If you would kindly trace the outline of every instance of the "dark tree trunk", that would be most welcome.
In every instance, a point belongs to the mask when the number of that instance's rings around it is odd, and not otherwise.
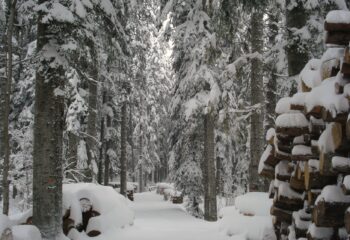
[[[139,161],[138,165],[139,171],[139,191],[142,192],[144,191],[144,187],[143,174],[144,176],[143,169],[143,149],[142,132],[142,124],[140,124],[140,128],[139,145]]]
[[[277,88],[277,62],[276,55],[273,51],[270,54],[270,61],[267,65],[267,70],[269,74],[269,78],[266,87],[266,98],[267,102],[265,106],[266,106],[266,130],[275,126],[275,110],[277,98],[276,94]],[[268,19],[268,27],[269,31],[268,40],[269,46],[274,46],[277,41],[278,31],[278,27],[277,22],[278,24],[280,14],[278,11],[276,6],[272,6],[269,10]]]
[[[101,117],[100,136],[100,147],[99,145],[100,151],[98,165],[98,183],[101,184],[103,183],[103,176],[104,158],[105,139],[105,117],[103,113]],[[103,98],[102,103],[103,107],[106,102],[107,95],[105,90],[103,93]]]
[[[45,239],[61,239],[59,235],[62,233],[62,156],[63,132],[65,123],[64,114],[64,95],[59,93],[64,91],[65,77],[63,66],[56,66],[51,62],[54,62],[56,57],[45,58],[44,47],[52,48],[56,48],[58,45],[51,45],[54,37],[62,32],[63,27],[53,20],[48,24],[42,23],[44,12],[39,12],[38,28],[37,33],[37,50],[41,56],[40,65],[37,71],[36,76],[35,109],[34,131],[33,174],[33,224],[38,227]],[[39,4],[50,1],[40,0]]]
[[[215,154],[214,131],[215,124],[214,119],[211,112],[205,115],[204,120],[204,164],[206,175],[205,173],[206,178],[204,182],[204,199],[205,197],[204,206],[205,211],[204,214],[204,219],[208,221],[217,221],[217,212],[216,189],[216,179]]]
[[[9,211],[9,181],[8,177],[10,168],[10,158],[11,150],[10,146],[9,123],[10,104],[11,92],[11,87],[13,72],[12,63],[13,65],[12,54],[13,56],[12,43],[13,31],[17,0],[13,0],[12,4],[9,6],[10,10],[10,14],[8,22],[7,37],[7,63],[6,71],[7,69],[6,79],[4,108],[3,125],[3,140],[4,153],[3,176],[2,182],[3,188],[3,214],[8,215]]]
[[[109,132],[108,135],[108,139],[106,139],[105,155],[104,168],[104,184],[106,187],[109,183],[110,164],[110,160],[109,151],[112,146],[112,144],[111,133]],[[108,114],[107,113],[106,120],[106,130],[109,131],[110,131],[111,126],[112,128],[112,120],[110,115]],[[111,100],[109,96],[108,97],[108,103]]]
[[[250,154],[249,177],[249,191],[265,191],[265,186],[262,181],[259,177],[258,172],[258,166],[260,158],[263,152],[264,142],[264,106],[263,77],[263,64],[262,60],[258,58],[253,58],[251,65],[251,106],[259,106],[259,108],[253,110],[251,117],[250,146]],[[263,18],[264,14],[261,9],[254,9],[251,16],[251,44],[252,52],[256,52],[263,55]]]
[[[78,181],[79,180],[75,178],[77,177],[71,172],[68,170],[74,170],[77,168],[78,152],[79,137],[73,133],[69,131],[68,136],[68,146],[67,161],[68,165],[67,167],[68,173],[66,177],[74,181]]]
[[[125,101],[122,103],[121,114],[121,155],[120,159],[121,167],[121,177],[120,175],[121,186],[120,193],[125,196],[126,196],[127,188],[127,167],[126,150],[126,146],[127,122],[127,104]]]
[[[132,116],[133,106],[131,102],[129,108],[129,112],[128,135],[128,139],[131,149],[131,161],[130,168],[132,176],[132,181],[135,182],[136,182],[135,162],[134,150],[133,133],[134,128],[133,125],[133,121]]]
[[[94,174],[92,165],[97,163],[97,151],[98,147],[97,132],[97,90],[98,90],[97,85],[97,78],[98,76],[96,67],[94,72],[93,70],[93,78],[95,79],[90,79],[88,82],[89,95],[88,100],[89,109],[88,113],[87,130],[86,143],[88,162],[88,168],[85,172],[85,182],[92,182]]]
[[[286,0],[286,7],[292,2],[296,2],[297,6],[291,9],[287,7],[286,14],[286,25],[288,33],[288,38],[290,41],[286,49],[287,58],[288,62],[288,75],[291,77],[295,76],[299,74],[306,64],[308,60],[308,54],[307,49],[304,49],[300,40],[301,39],[294,40],[293,32],[292,29],[299,29],[305,26],[307,22],[308,18],[308,14],[306,9],[304,8],[304,4],[302,0]]]

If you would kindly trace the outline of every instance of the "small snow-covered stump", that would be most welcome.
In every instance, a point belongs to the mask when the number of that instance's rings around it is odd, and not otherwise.
[[[276,122],[276,126],[277,126],[276,130],[277,136],[282,135],[287,135],[293,137],[294,137],[309,133],[309,124],[305,116],[301,113],[286,113],[277,117]]]
[[[65,208],[66,214],[65,216],[67,227],[68,236],[73,235],[76,239],[81,234],[91,237],[98,236],[102,239],[104,239],[104,234],[112,229],[119,228],[132,224],[134,216],[132,212],[127,205],[127,201],[125,197],[116,192],[112,187],[102,186],[89,183],[80,183],[78,184],[67,184],[63,185],[63,205]],[[73,220],[76,229],[71,227]],[[86,233],[79,233],[83,231]]]
[[[285,182],[281,182],[281,183],[278,188],[277,193],[277,194],[274,199],[274,205],[278,208],[284,209],[290,211],[296,211],[302,208],[303,208],[304,200],[304,196],[290,188],[289,184]]]
[[[311,224],[311,214],[306,212],[305,208],[301,210],[293,212],[293,223],[295,234],[296,239],[302,238],[306,238],[308,229]]]
[[[346,196],[341,189],[341,188],[335,185],[330,185],[332,186],[327,186],[323,189],[321,194],[318,197],[315,203],[315,207],[313,211],[312,217],[314,222],[316,226],[323,227],[344,227],[344,220],[345,212],[350,205],[350,196]]]

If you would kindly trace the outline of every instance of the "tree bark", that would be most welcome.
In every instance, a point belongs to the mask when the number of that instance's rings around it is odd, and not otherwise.
[[[253,58],[251,65],[251,106],[257,106],[260,104],[259,108],[253,111],[251,116],[250,145],[250,154],[249,177],[249,191],[262,191],[266,189],[265,185],[261,179],[259,179],[258,170],[258,166],[260,158],[263,152],[264,142],[264,120],[263,107],[264,103],[263,82],[263,65],[262,60],[258,58]],[[251,44],[252,52],[263,53],[263,18],[264,14],[261,9],[254,9],[251,16]]]
[[[108,139],[104,140],[106,141],[105,153],[104,170],[104,184],[106,187],[109,183],[110,161],[109,151],[112,145],[112,140],[110,134],[112,133],[108,133]],[[110,115],[108,114],[107,113],[106,120],[106,125],[107,129],[105,130],[109,131],[112,126],[112,119]],[[111,99],[108,95],[108,102],[112,101],[111,100]]]
[[[36,73],[35,111],[34,130],[33,173],[33,224],[38,227],[45,239],[59,239],[62,231],[62,156],[63,132],[65,124],[64,111],[64,95],[59,93],[64,91],[65,77],[63,65],[56,66],[51,63],[56,61],[56,57],[45,58],[45,49],[57,48],[57,45],[51,45],[56,40],[54,38],[64,29],[59,23],[52,21],[48,24],[41,22],[46,13],[39,11],[37,33],[37,50],[41,56],[40,65]],[[49,2],[46,0],[40,0],[38,4]]]
[[[97,109],[97,84],[98,72],[96,67],[94,72],[93,70],[94,77],[93,75],[94,80],[90,79],[88,82],[89,93],[88,102],[89,108],[88,112],[87,133],[86,142],[88,161],[88,168],[85,173],[85,182],[92,182],[94,174],[92,165],[97,164],[97,148],[98,150],[97,143],[98,145],[97,136],[97,113],[96,115]]]
[[[13,56],[12,46],[12,42],[14,22],[17,0],[13,0],[10,6],[10,14],[8,23],[7,40],[7,74],[5,92],[4,112],[3,121],[4,119],[3,126],[4,155],[3,176],[2,182],[3,186],[3,214],[8,215],[9,211],[9,178],[8,180],[10,165],[10,159],[11,149],[10,145],[9,124],[10,103],[11,93],[11,87],[13,72],[12,63],[13,65],[12,54]]]
[[[135,182],[136,182],[135,162],[134,150],[133,133],[133,121],[132,116],[133,106],[131,102],[129,106],[129,111],[128,134],[128,139],[131,149],[131,165],[129,170],[131,170],[132,177],[132,181]]]
[[[299,29],[305,26],[307,22],[308,18],[308,14],[306,9],[304,8],[304,4],[302,0],[296,0],[297,4],[296,6],[292,8],[287,7],[294,1],[290,0],[286,0],[286,25],[288,32],[288,39],[291,40],[290,42],[287,47],[286,50],[288,65],[288,75],[291,77],[295,76],[299,74],[306,64],[308,60],[308,55],[307,50],[303,50],[301,46],[302,44],[300,39],[296,40],[292,40],[294,38],[292,29]]]
[[[127,104],[125,100],[122,104],[121,113],[121,155],[120,159],[121,167],[121,174],[120,178],[121,184],[120,194],[126,196],[127,190],[127,167],[126,150],[126,146],[127,140],[126,142],[127,124]]]
[[[139,191],[142,192],[144,191],[143,170],[142,162],[143,160],[143,147],[142,134],[142,124],[140,124],[140,128],[139,145],[139,161],[138,165],[139,171]]]
[[[67,169],[70,170],[75,170],[77,166],[78,155],[78,151],[79,137],[73,133],[69,131],[68,136],[68,151],[67,155],[68,161],[67,160],[68,165]],[[75,176],[70,172],[68,170],[67,178],[72,180],[75,181],[77,180]]]
[[[271,59],[267,66],[269,74],[269,78],[266,87],[266,96],[267,104],[265,105],[266,113],[266,120],[267,124],[265,129],[267,130],[275,126],[275,110],[277,98],[276,94],[277,90],[277,63],[276,54],[273,52],[271,52],[270,57]],[[280,14],[277,9],[279,7],[274,5],[269,9],[268,18],[268,25],[269,33],[268,38],[269,46],[273,46],[276,44],[278,33],[278,23]]]
[[[105,119],[104,112],[101,117],[100,136],[100,147],[99,145],[100,151],[98,165],[98,183],[101,184],[103,183],[103,166],[104,166],[103,162],[104,156],[105,138]],[[103,93],[103,97],[102,104],[103,106],[106,102],[107,94],[105,90]]]
[[[215,154],[214,131],[215,124],[214,122],[214,118],[211,112],[205,115],[204,120],[204,160],[205,164],[204,164],[206,175],[205,173],[206,178],[204,182],[204,196],[205,200],[204,204],[205,204],[204,208],[205,210],[204,215],[204,219],[208,221],[217,221],[217,213],[216,190],[216,179]]]

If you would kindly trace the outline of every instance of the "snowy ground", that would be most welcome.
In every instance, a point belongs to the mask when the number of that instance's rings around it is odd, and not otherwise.
[[[180,206],[164,201],[162,196],[150,192],[139,194],[135,194],[135,201],[132,205],[135,215],[134,226],[123,229],[118,233],[118,239],[123,240],[173,240],[221,240],[232,239],[219,232],[219,223],[210,223],[193,217],[186,213]]]

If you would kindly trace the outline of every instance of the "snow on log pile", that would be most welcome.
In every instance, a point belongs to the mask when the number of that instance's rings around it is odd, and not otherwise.
[[[327,50],[320,60],[314,59],[310,60],[301,73],[299,79],[299,91],[294,96],[281,99],[276,106],[277,117],[275,130],[271,128],[266,135],[267,146],[265,151],[261,157],[259,167],[259,174],[271,179],[269,198],[273,198],[273,204],[270,212],[273,217],[273,224],[277,239],[299,239],[320,240],[349,239],[350,235],[350,106],[350,11],[331,11],[328,15],[325,22]]]
[[[270,213],[269,215],[269,210],[272,204],[272,200],[268,198],[268,194],[264,193],[256,192],[252,192],[241,196],[236,197],[235,202],[235,206],[222,208],[219,215],[220,219],[219,221],[220,229],[225,235],[232,236],[232,239],[246,239],[255,240],[272,239],[268,237],[273,232],[273,228]]]
[[[115,239],[115,234],[116,230],[133,224],[134,218],[134,214],[129,207],[126,198],[118,193],[111,187],[103,186],[90,183],[80,183],[76,184],[63,184],[63,220],[62,227],[64,235],[61,239],[67,239],[76,240],[89,239],[97,236],[101,239],[107,240],[111,239]],[[32,210],[25,212],[25,213],[8,217],[0,214],[0,240],[2,234],[10,234],[13,238],[8,239],[21,240],[27,239],[36,240],[41,240],[41,236],[39,231],[35,226],[31,226],[31,222]]]

